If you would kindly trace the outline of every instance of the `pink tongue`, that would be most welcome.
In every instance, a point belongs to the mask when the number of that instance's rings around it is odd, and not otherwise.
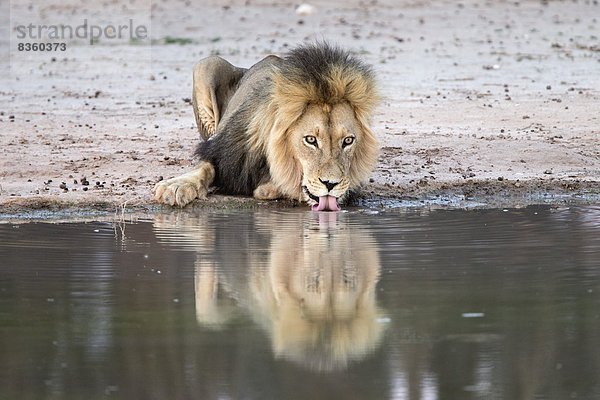
[[[313,211],[340,211],[340,208],[335,197],[331,196],[320,196],[319,198],[319,202],[317,205],[313,205],[312,208]]]

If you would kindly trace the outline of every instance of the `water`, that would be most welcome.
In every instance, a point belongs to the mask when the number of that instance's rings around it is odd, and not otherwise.
[[[336,215],[297,211],[177,212],[130,224],[97,223],[0,225],[0,399],[571,399],[599,399],[600,391],[600,207],[559,208],[533,207],[515,210],[347,212]]]

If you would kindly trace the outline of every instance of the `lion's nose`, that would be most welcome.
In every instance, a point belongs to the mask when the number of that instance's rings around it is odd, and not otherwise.
[[[333,181],[319,179],[321,183],[323,183],[327,189],[329,191],[330,191],[340,182],[331,182]]]

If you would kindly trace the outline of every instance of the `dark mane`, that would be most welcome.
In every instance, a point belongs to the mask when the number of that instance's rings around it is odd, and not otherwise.
[[[218,134],[208,140],[199,143],[195,152],[195,156],[202,160],[211,162],[215,169],[215,179],[213,183],[221,192],[231,194],[252,195],[255,188],[259,185],[268,181],[270,176],[267,161],[265,155],[250,151],[247,135],[247,124],[250,119],[249,112],[245,107],[233,114],[226,124],[219,127]]]
[[[284,57],[284,62],[280,68],[281,74],[294,83],[303,86],[309,85],[317,89],[315,94],[320,97],[321,102],[327,104],[334,104],[339,101],[340,90],[335,81],[331,79],[332,71],[337,68],[343,75],[352,76],[358,76],[366,80],[374,80],[374,73],[371,67],[341,48],[327,43],[318,43],[316,44],[306,44],[292,50]]]

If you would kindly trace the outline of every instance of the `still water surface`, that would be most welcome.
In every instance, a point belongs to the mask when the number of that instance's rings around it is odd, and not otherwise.
[[[154,220],[123,224],[101,223],[0,225],[0,399],[524,399],[600,399],[600,207],[553,208],[535,207],[516,210],[350,212],[333,214],[294,211],[182,212],[156,216]]]

